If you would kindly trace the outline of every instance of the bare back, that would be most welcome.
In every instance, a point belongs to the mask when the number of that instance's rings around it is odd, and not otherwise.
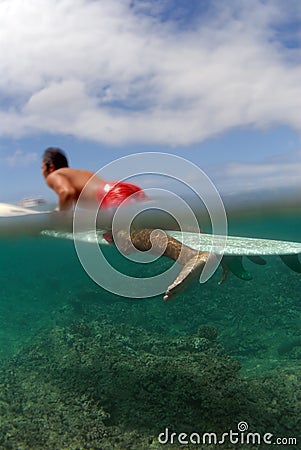
[[[81,199],[89,204],[96,204],[96,193],[106,182],[92,172],[87,170],[80,170],[67,167],[58,169],[48,175],[46,179],[47,184],[58,194],[60,190],[65,189],[72,191],[73,202],[77,201],[81,193],[82,193]]]

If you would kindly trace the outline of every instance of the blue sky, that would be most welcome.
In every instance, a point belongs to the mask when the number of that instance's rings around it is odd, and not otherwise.
[[[148,151],[168,152],[186,158],[201,167],[214,181],[221,192],[231,193],[267,188],[300,188],[301,150],[300,136],[301,124],[301,6],[300,0],[224,0],[175,0],[43,0],[43,6],[34,0],[2,0],[0,4],[0,51],[1,67],[0,90],[0,201],[16,202],[23,197],[41,194],[48,199],[56,198],[45,185],[40,172],[40,156],[47,146],[59,146],[67,152],[72,166],[97,170],[114,159],[133,153]]]

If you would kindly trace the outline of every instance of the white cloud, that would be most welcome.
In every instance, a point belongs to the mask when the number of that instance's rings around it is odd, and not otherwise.
[[[260,161],[256,163],[247,163],[233,162],[224,164],[221,171],[221,166],[212,171],[212,177],[217,187],[221,192],[230,193],[234,193],[248,191],[253,191],[265,189],[287,189],[292,188],[300,191],[301,187],[300,177],[301,169],[301,150],[283,155],[278,155],[277,157],[271,158],[265,161]]]
[[[212,7],[204,16],[193,20],[193,26],[179,29],[175,21],[161,22],[156,15],[159,9],[150,11],[151,3],[146,1],[131,9],[131,0],[43,0],[39,2],[32,0],[1,0],[0,5],[0,61],[1,67],[0,96],[7,99],[0,107],[0,135],[23,135],[40,132],[64,133],[110,143],[144,142],[183,145],[194,143],[235,126],[265,127],[274,124],[285,124],[301,130],[301,64],[298,57],[300,49],[286,48],[280,38],[280,28],[285,39],[300,39],[299,35],[286,31],[290,19],[301,20],[301,3],[294,0],[288,3],[277,0],[212,1]]]
[[[8,156],[1,158],[3,163],[7,166],[12,167],[19,167],[17,166],[26,167],[31,166],[32,164],[37,162],[38,158],[38,154],[33,152],[29,153],[26,153],[20,150],[16,150],[14,153]]]

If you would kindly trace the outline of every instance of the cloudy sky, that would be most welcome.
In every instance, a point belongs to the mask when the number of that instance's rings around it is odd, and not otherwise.
[[[297,0],[188,0],[26,0],[0,0],[0,183],[1,201],[16,201],[25,196],[41,194],[47,198],[52,195],[45,186],[40,171],[40,156],[47,146],[59,146],[67,152],[72,166],[97,170],[114,159],[133,153],[149,151],[167,152],[184,157],[201,167],[213,180],[221,191],[233,192],[266,187],[299,187],[301,164],[301,2]]]

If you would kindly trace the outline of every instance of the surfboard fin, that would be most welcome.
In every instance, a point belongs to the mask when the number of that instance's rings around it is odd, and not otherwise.
[[[252,279],[252,277],[251,273],[245,270],[242,263],[242,257],[236,256],[224,256],[223,259],[223,265],[231,271],[234,275],[243,280],[247,281]]]
[[[280,255],[280,257],[284,263],[286,265],[292,270],[295,272],[300,273],[301,273],[301,264],[300,262],[297,254],[292,254],[288,255]]]
[[[246,257],[252,262],[258,265],[266,265],[266,263],[267,263],[265,259],[264,260],[261,256],[251,255]]]

